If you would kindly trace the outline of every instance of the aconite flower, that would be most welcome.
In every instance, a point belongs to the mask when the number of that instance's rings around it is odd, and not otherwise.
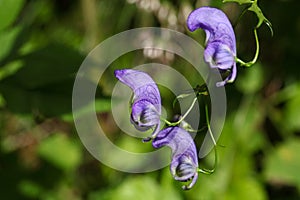
[[[158,132],[160,128],[161,103],[161,99],[159,91],[157,86],[151,77],[147,74],[141,71],[130,69],[124,69],[120,70],[115,70],[115,77],[123,83],[128,86],[133,90],[133,94],[131,108],[131,115],[130,120],[133,125],[140,131],[145,131],[151,128],[155,129],[153,132],[151,137],[146,140],[148,140],[154,137]]]
[[[153,139],[152,144],[154,148],[159,148],[165,146],[171,147],[172,153],[172,158],[170,168],[171,173],[174,179],[182,182],[191,181],[189,185],[184,185],[182,189],[189,189],[193,187],[196,182],[198,178],[198,161],[196,147],[192,137],[187,131],[182,128],[178,127],[169,127],[162,130],[157,134],[156,138]]]
[[[194,31],[200,28],[204,30],[206,34],[206,44],[204,52],[204,60],[208,63],[211,68],[216,68],[223,72],[231,71],[230,74],[226,77],[224,81],[217,83],[217,86],[223,86],[227,83],[235,80],[237,72],[235,59],[236,57],[236,41],[234,32],[231,24],[224,12],[216,8],[206,7],[201,7],[191,12],[187,20],[187,26],[190,31]]]

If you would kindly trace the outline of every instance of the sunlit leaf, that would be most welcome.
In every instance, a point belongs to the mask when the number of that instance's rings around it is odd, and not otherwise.
[[[37,198],[42,191],[42,188],[36,183],[32,181],[28,180],[24,180],[20,182],[18,186],[19,189],[24,196],[31,198]]]
[[[18,71],[23,65],[22,61],[18,60],[14,60],[14,61],[7,64],[1,68],[0,69],[0,80],[1,80],[6,77],[10,75],[12,75]]]
[[[300,95],[299,91],[293,91],[293,93],[297,93],[298,95],[288,101],[285,106],[283,123],[285,127],[289,130],[294,131],[300,130],[300,106],[299,108],[300,102]]]
[[[2,30],[4,29],[13,23],[16,19],[19,13],[23,6],[25,1],[23,0],[0,0],[0,30]]]
[[[299,175],[300,163],[299,155],[300,149],[300,140],[298,139],[291,139],[285,142],[277,148],[271,154],[267,156],[264,173],[267,180],[268,180],[272,183],[287,184],[295,184],[299,186],[300,188],[300,173]]]
[[[63,170],[73,170],[78,166],[81,161],[82,157],[82,153],[79,145],[78,145],[72,140],[68,138],[64,135],[60,133],[57,133],[44,140],[39,144],[38,151],[39,155],[43,158],[57,167],[62,169]]]
[[[102,192],[92,193],[88,199],[104,200],[108,200],[112,199],[116,200],[133,199],[137,199],[152,200],[161,199],[161,193],[159,185],[153,179],[146,176],[142,176],[144,177],[135,177],[129,178],[127,179],[114,190],[113,190],[106,192]]]
[[[0,32],[0,42],[1,46],[0,51],[0,61],[8,55],[13,48],[19,34],[21,30],[20,26],[15,28],[9,29],[1,31]]]
[[[174,200],[178,200],[183,199],[178,194],[178,190],[173,189],[172,185],[170,185],[173,181],[172,178],[168,179],[172,182],[168,183],[168,187],[167,184],[161,185],[152,178],[148,176],[138,176],[132,177],[127,179],[116,188],[113,190],[108,190],[95,192],[91,193],[88,199],[94,200],[108,200],[112,199],[117,200],[121,200],[128,199],[137,200],[141,199],[146,200],[154,200],[158,199],[163,200],[167,200],[171,199]],[[170,176],[168,169],[167,176]]]
[[[250,200],[254,199],[259,200],[266,200],[267,198],[266,192],[264,190],[262,186],[257,180],[257,179],[252,178],[248,177],[250,178],[243,178],[235,182],[231,189],[226,195],[224,199],[226,200],[237,199]]]
[[[250,68],[252,69],[244,69],[245,71],[239,75],[236,83],[236,87],[242,92],[246,94],[249,93],[254,93],[256,92],[263,87],[265,79],[263,68],[261,64],[259,63],[257,63]]]
[[[66,114],[62,116],[62,119],[66,121],[74,121],[73,116],[79,117],[84,115],[85,114],[93,112],[100,113],[102,113],[107,112],[111,110],[111,99],[109,98],[98,98],[100,99],[95,99],[95,104],[91,103],[89,103],[78,110],[75,110],[71,113]]]

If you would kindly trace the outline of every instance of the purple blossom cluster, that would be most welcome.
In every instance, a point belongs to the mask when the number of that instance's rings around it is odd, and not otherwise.
[[[120,81],[131,88],[134,94],[132,100],[130,120],[137,130],[144,131],[154,128],[154,130],[151,136],[143,141],[150,141],[152,138],[152,146],[155,148],[160,148],[164,146],[170,147],[172,151],[172,159],[170,167],[171,173],[175,180],[187,182],[185,181],[193,180],[188,186],[184,186],[184,189],[190,189],[196,182],[198,175],[198,162],[196,148],[192,137],[187,131],[179,127],[170,127],[160,130],[161,102],[160,94],[156,84],[149,75],[141,71],[129,69],[124,69],[120,70],[116,70],[115,75]]]
[[[161,97],[157,85],[149,75],[141,71],[130,69],[115,70],[115,77],[124,84],[131,88],[134,94],[132,99],[130,120],[137,130],[142,131],[153,129],[152,135],[143,141],[152,141],[153,148],[160,148],[167,145],[172,151],[170,169],[172,175],[175,180],[183,182],[190,181],[188,185],[183,186],[183,189],[189,189],[193,187],[197,180],[198,176],[198,159],[196,146],[190,134],[184,129],[179,126],[171,126],[160,130],[161,124]],[[210,67],[223,71],[230,71],[230,75],[221,82],[216,83],[217,87],[224,86],[226,83],[235,81],[236,73],[236,64],[235,60],[236,54],[236,49],[235,36],[231,25],[227,17],[222,11],[215,8],[206,7],[202,7],[191,12],[187,20],[187,26],[190,31],[194,31],[200,28],[204,30],[206,34],[206,45],[204,53],[204,59]]]

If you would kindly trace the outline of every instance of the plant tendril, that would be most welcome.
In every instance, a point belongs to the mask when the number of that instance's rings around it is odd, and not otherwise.
[[[237,63],[239,63],[241,66],[250,67],[254,64],[256,63],[259,53],[259,42],[257,33],[257,29],[254,29],[254,33],[256,44],[256,50],[255,55],[252,61],[248,62],[245,62],[240,59],[236,57],[236,59],[235,59]]]
[[[186,117],[192,109],[197,100],[197,97],[195,97],[191,105],[184,115],[181,117],[180,118],[177,122],[169,122],[169,121],[165,119],[161,119],[168,125],[171,126],[175,126],[181,123]]]
[[[214,145],[215,158],[214,165],[212,169],[200,169],[199,167],[198,172],[205,174],[209,174],[207,175],[214,173],[214,171],[215,171],[218,159],[217,150],[217,145],[212,132],[209,121],[208,107],[206,103],[205,107],[206,121],[208,129],[208,131],[212,140],[212,141]]]

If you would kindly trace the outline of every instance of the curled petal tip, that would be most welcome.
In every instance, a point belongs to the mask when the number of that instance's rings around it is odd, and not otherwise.
[[[197,181],[198,177],[198,173],[195,173],[195,175],[189,185],[185,187],[185,190],[189,190],[190,189],[194,186]]]
[[[129,72],[131,72],[126,69],[118,69],[120,70],[115,70],[114,73],[115,77],[121,81],[122,81],[123,76],[127,75],[125,74]]]
[[[216,87],[222,87],[228,82],[224,81],[220,81],[222,82],[217,82],[216,85]]]
[[[123,70],[115,70],[114,73],[115,77],[117,77],[118,78],[120,74],[121,74]]]

